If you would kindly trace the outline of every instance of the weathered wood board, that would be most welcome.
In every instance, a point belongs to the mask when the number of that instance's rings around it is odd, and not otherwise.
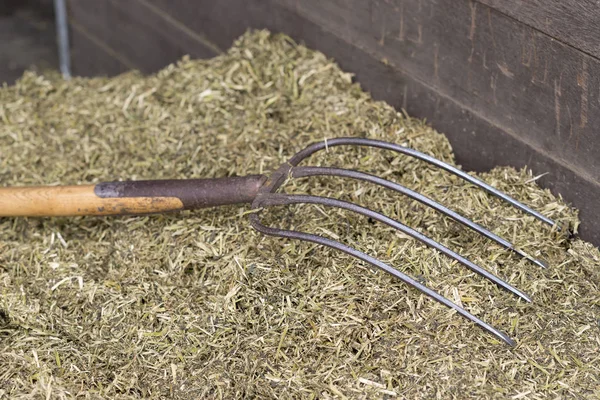
[[[76,38],[80,33],[90,41],[97,42],[90,50],[73,45],[73,50],[83,52],[82,58],[85,63],[95,58],[95,47],[101,48],[100,58],[104,58],[108,54],[128,69],[138,69],[146,73],[155,71],[187,54],[193,57],[202,58],[212,57],[220,51],[212,47],[209,41],[204,41],[202,36],[175,24],[165,13],[155,11],[151,4],[140,1],[126,1],[103,0],[99,1],[70,1],[69,6],[69,17],[71,26]],[[78,56],[73,61],[75,72],[85,75],[85,69],[79,71]],[[114,73],[112,70],[104,73]]]
[[[228,47],[235,38],[251,27],[284,32],[337,60],[344,69],[355,73],[358,82],[376,98],[385,100],[397,108],[406,108],[412,115],[425,118],[450,138],[459,161],[468,169],[482,170],[498,165],[530,166],[536,174],[548,173],[539,181],[582,210],[582,236],[600,245],[600,216],[594,211],[600,192],[600,115],[595,111],[600,103],[600,62],[597,57],[596,25],[585,25],[575,10],[588,10],[589,19],[596,15],[588,1],[578,3],[561,15],[564,4],[554,1],[538,19],[535,6],[540,2],[482,0],[478,1],[458,0],[450,3],[439,0],[250,0],[200,0],[192,2],[173,2],[168,0],[96,1],[70,0],[71,26],[85,27],[88,35],[144,72],[153,71],[187,53],[197,57],[209,57]],[[87,51],[89,57],[107,58],[108,52]],[[566,33],[562,27],[579,20],[579,27]],[[103,71],[108,74],[121,72],[121,67]],[[77,57],[72,63],[79,69]],[[78,73],[87,73],[83,67]]]
[[[480,2],[489,6],[557,40],[578,49],[600,59],[600,8],[598,2],[594,0],[579,0],[575,1],[555,0],[479,0]]]

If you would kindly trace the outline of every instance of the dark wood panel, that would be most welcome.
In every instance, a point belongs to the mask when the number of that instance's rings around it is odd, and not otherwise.
[[[569,110],[559,115],[561,130],[568,126],[572,141],[579,115],[575,112],[581,98],[580,86],[567,85],[567,78],[556,81],[562,85],[556,98],[548,64],[561,56],[560,51],[553,49],[551,54],[539,54],[530,46],[516,56],[503,48],[510,44],[510,38],[521,41],[524,34],[508,21],[501,22],[514,31],[512,35],[501,40],[496,38],[493,11],[472,10],[467,2],[453,14],[448,24],[440,20],[434,31],[440,38],[434,42],[426,28],[424,17],[440,16],[423,1],[414,4],[411,13],[404,9],[411,1],[397,5],[397,9],[389,10],[390,3],[382,7],[373,2],[367,7],[361,2],[313,1],[291,2],[259,0],[250,2],[230,0],[199,0],[193,6],[174,5],[166,0],[147,0],[166,10],[174,17],[194,29],[200,29],[221,46],[226,47],[242,32],[251,27],[283,32],[336,59],[345,70],[354,72],[361,85],[377,99],[381,99],[398,108],[404,107],[413,115],[426,118],[437,128],[446,133],[453,145],[459,162],[467,169],[486,170],[497,165],[530,166],[536,173],[550,172],[538,182],[560,193],[582,211],[582,236],[600,245],[600,216],[595,211],[600,185],[582,169],[573,169],[570,163],[559,159],[552,154],[557,148],[542,149],[538,143],[524,141],[518,134],[527,135],[533,124],[556,121],[554,102],[558,96],[560,108]],[[483,20],[483,38],[477,39],[477,16]],[[545,116],[540,107],[548,105],[547,99],[538,97],[550,95],[552,106]],[[467,37],[469,48],[465,58],[464,46],[455,42]],[[461,26],[457,21],[466,4],[468,12]],[[538,32],[527,30],[525,37],[537,37]],[[524,110],[526,104],[533,108],[533,116]],[[514,112],[503,115],[507,108],[516,107]],[[561,139],[561,132],[557,139],[540,137],[550,142]],[[580,146],[591,144],[579,137]],[[346,4],[346,13],[335,7]],[[499,124],[498,120],[510,122],[510,126]],[[475,14],[475,28],[470,27]],[[455,49],[464,50],[454,56]],[[522,61],[521,55],[532,57]],[[564,117],[570,113],[572,122]],[[549,135],[557,133],[551,128]],[[304,8],[313,5],[311,11]]]
[[[37,14],[38,17],[42,19],[52,19],[54,16],[54,9],[53,0],[2,0],[0,3],[0,16],[9,16],[14,14],[21,10],[28,10],[29,12]],[[43,23],[43,20],[38,22]],[[47,21],[45,23],[52,23]]]
[[[30,4],[27,8],[12,9],[8,6],[20,6],[11,2],[0,6],[0,86],[4,83],[13,84],[15,80],[20,78],[25,70],[35,70],[42,73],[47,69],[56,69],[58,65],[57,53],[55,39],[55,29],[52,17],[32,9]]]
[[[250,17],[259,15],[263,12],[267,13],[262,18],[265,22],[268,20],[268,9],[264,7],[267,3],[263,0],[242,1],[238,0],[201,0],[176,2],[171,0],[143,0],[147,3],[160,9],[193,31],[201,32],[212,40],[220,48],[228,48],[234,39],[242,35],[248,28],[255,27],[256,18]],[[276,19],[276,14],[271,16]]]
[[[71,44],[72,74],[75,76],[113,76],[130,70],[132,66],[128,61],[117,55],[97,38],[93,37],[84,27],[70,20],[71,39],[70,40]]]
[[[69,5],[69,15],[71,20],[84,27],[88,32],[124,58],[131,60],[137,68],[144,72],[153,72],[178,59],[187,54],[194,57],[203,58],[211,57],[219,53],[219,49],[208,41],[200,34],[188,31],[183,27],[177,26],[168,15],[162,15],[161,11],[142,2],[133,0],[125,2],[111,0],[83,1],[70,0]]]
[[[593,112],[600,102],[600,61],[561,43],[484,5],[466,0],[458,0],[451,3],[433,0],[398,0],[365,2],[361,0],[277,0],[283,5],[346,41],[412,76],[442,95],[450,97],[514,137],[597,183],[600,173],[600,114]]]
[[[477,0],[511,17],[576,48],[600,59],[600,6],[596,0],[578,0],[574,1],[554,0]]]

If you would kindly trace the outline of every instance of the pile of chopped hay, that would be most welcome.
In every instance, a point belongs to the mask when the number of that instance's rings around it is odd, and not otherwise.
[[[512,241],[531,254],[546,260],[552,267],[543,270],[418,203],[367,184],[339,179],[310,178],[290,182],[285,190],[340,197],[379,210],[446,244],[534,297],[529,305],[421,244],[365,218],[326,208],[301,206],[272,210],[268,221],[340,239],[407,272],[515,338],[519,344],[512,349],[444,307],[394,279],[338,252],[309,244],[261,236],[248,223],[247,205],[144,217],[0,218],[0,398],[46,397],[197,398],[273,397],[288,398],[533,398],[600,397],[600,251],[586,242],[561,237],[543,224],[454,177],[411,158],[374,150],[340,147],[312,157],[309,163],[360,168],[419,190]],[[1,185],[92,183],[116,179],[191,178],[267,173],[308,143],[337,136],[363,136],[401,143],[453,163],[452,151],[446,139],[424,123],[373,100],[329,59],[280,35],[254,31],[240,38],[227,53],[207,61],[185,59],[150,77],[131,72],[115,78],[60,80],[58,76],[25,75],[16,85],[0,89],[0,181]],[[577,213],[546,190],[539,189],[529,172],[498,168],[478,176],[552,218],[576,226]]]

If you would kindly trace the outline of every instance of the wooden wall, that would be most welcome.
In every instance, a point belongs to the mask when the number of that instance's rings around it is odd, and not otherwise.
[[[22,76],[25,70],[32,70],[41,71],[58,68],[58,58],[55,40],[56,34],[54,23],[53,6],[52,0],[0,0],[0,85],[5,83],[11,85]]]
[[[134,68],[150,73],[188,53],[194,57],[211,57],[225,49],[248,28],[263,28],[286,33],[337,60],[344,69],[355,73],[358,81],[376,98],[385,100],[397,108],[405,108],[412,115],[425,118],[449,136],[460,163],[467,169],[484,170],[497,165],[529,166],[537,174],[548,173],[538,181],[582,210],[582,236],[600,246],[600,214],[595,210],[600,194],[600,104],[600,9],[594,0],[213,0],[69,0],[74,73],[82,75],[115,74]]]

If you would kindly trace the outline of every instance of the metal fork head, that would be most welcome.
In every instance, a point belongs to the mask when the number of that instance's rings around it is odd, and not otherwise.
[[[555,222],[493,187],[455,167],[428,155],[406,147],[383,141],[361,138],[335,138],[312,144],[294,155],[288,162],[280,166],[269,178],[259,192],[252,205],[254,212],[250,216],[251,225],[258,231],[267,235],[300,240],[320,244],[343,252],[363,261],[388,273],[428,296],[452,309],[509,345],[514,347],[515,341],[504,333],[471,314],[463,308],[409,276],[385,263],[356,249],[334,240],[321,236],[309,233],[270,227],[262,224],[259,215],[262,209],[272,206],[298,204],[316,204],[343,209],[369,217],[400,231],[451,258],[478,274],[527,302],[531,301],[529,296],[483,268],[425,235],[395,220],[373,210],[349,202],[327,197],[276,193],[288,178],[304,178],[314,176],[333,176],[366,181],[400,193],[440,212],[478,233],[523,257],[541,267],[546,267],[545,263],[530,256],[517,248],[511,243],[470,220],[433,200],[401,185],[373,175],[350,169],[318,167],[303,167],[297,166],[305,159],[316,152],[335,146],[365,146],[388,150],[419,159],[449,172],[463,179],[544,222],[559,229]]]

